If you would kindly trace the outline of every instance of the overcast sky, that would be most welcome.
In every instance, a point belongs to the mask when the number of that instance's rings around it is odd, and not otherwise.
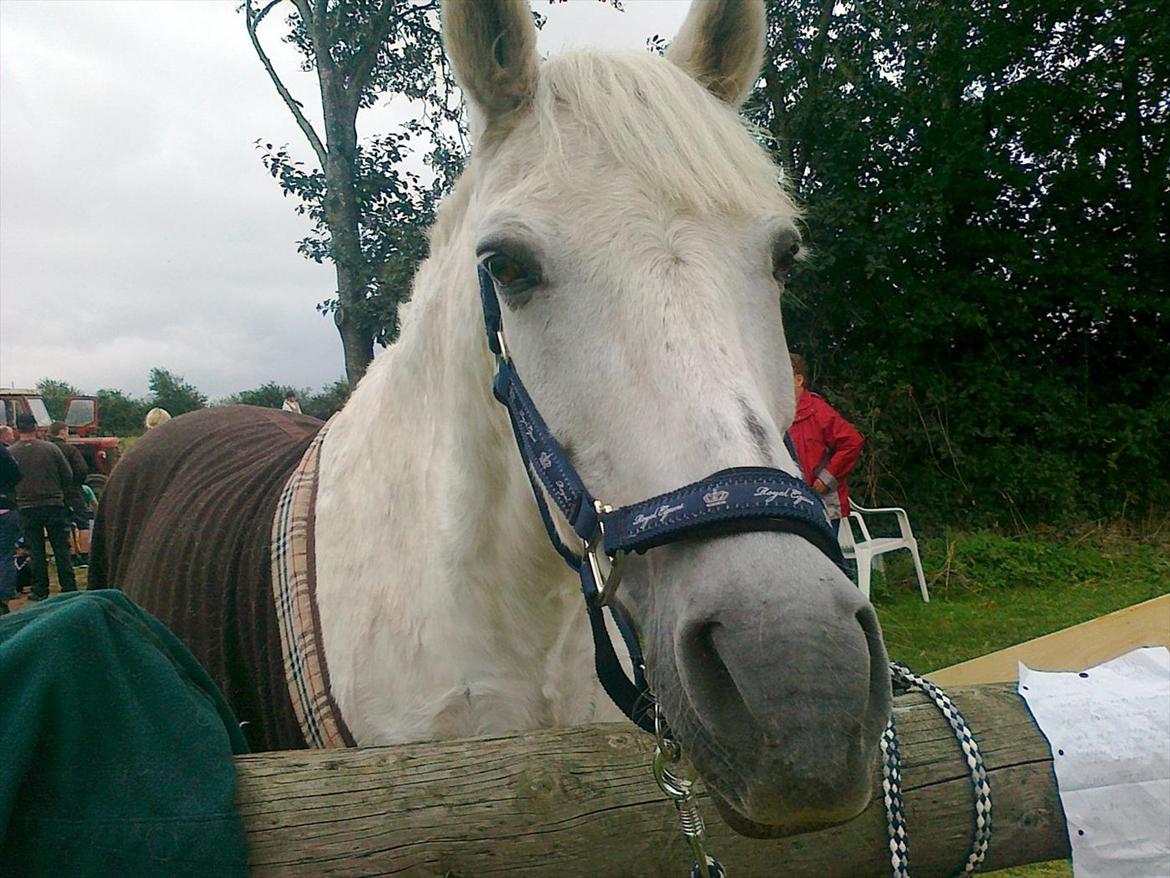
[[[0,0],[0,386],[29,387],[46,377],[64,380],[88,392],[109,387],[144,396],[151,367],[167,367],[214,399],[271,381],[316,389],[344,374],[340,342],[332,323],[313,308],[335,290],[333,268],[310,263],[295,252],[295,243],[308,229],[262,166],[253,141],[288,142],[307,163],[312,152],[276,94],[248,41],[236,0]],[[546,53],[577,45],[641,47],[652,33],[673,36],[688,8],[683,0],[625,0],[625,13],[593,0],[551,6],[540,0],[535,5],[549,20],[539,42]],[[266,19],[267,48],[296,96],[312,107],[316,80],[298,72],[295,51],[281,43],[283,16]],[[360,127],[364,134],[394,123],[394,112],[383,108]]]

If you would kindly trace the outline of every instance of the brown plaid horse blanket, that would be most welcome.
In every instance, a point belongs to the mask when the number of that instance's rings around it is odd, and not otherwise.
[[[90,588],[119,587],[178,636],[213,678],[235,713],[253,750],[353,745],[353,741],[329,693],[328,674],[318,636],[314,586],[313,522],[318,452],[326,432],[321,421],[305,416],[250,406],[229,406],[189,413],[147,433],[115,468],[99,505],[91,555]]]

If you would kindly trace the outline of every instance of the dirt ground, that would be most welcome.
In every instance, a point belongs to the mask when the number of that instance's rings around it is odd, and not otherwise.
[[[15,611],[33,604],[28,599],[29,592],[27,590],[8,600],[9,611]],[[49,569],[50,595],[60,593],[60,588],[53,560],[50,558],[48,563]],[[79,590],[86,590],[88,583],[88,568],[74,567],[74,573]]]

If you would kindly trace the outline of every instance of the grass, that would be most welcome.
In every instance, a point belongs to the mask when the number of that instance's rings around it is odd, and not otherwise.
[[[908,552],[888,556],[884,588],[879,576],[872,595],[891,656],[920,672],[937,669],[1055,631],[1170,592],[1170,538],[1136,539],[1104,534],[1067,538],[1013,538],[983,532],[959,534],[921,541],[920,548],[932,601],[925,605],[918,594]]]
[[[947,534],[944,538],[920,540],[920,550],[931,596],[929,605],[921,601],[908,552],[887,556],[886,573],[875,577],[872,599],[880,618],[890,655],[919,672],[934,670],[1028,640],[1170,592],[1170,538],[1161,534],[1141,538],[1100,530],[1071,534],[1049,532],[1014,538],[985,532]],[[995,872],[1001,878],[1070,878],[1070,863],[1062,860]]]

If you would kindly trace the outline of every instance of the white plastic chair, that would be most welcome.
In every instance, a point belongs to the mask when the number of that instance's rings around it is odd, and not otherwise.
[[[859,590],[868,598],[870,594],[871,571],[874,559],[883,554],[901,549],[908,549],[911,553],[922,597],[925,603],[930,600],[916,540],[913,535],[905,509],[895,507],[868,508],[851,503],[850,516],[841,519],[839,527],[839,540],[845,559],[856,560]],[[896,517],[900,533],[898,537],[872,537],[863,515],[892,514]],[[860,540],[854,532],[854,522],[860,534]]]

